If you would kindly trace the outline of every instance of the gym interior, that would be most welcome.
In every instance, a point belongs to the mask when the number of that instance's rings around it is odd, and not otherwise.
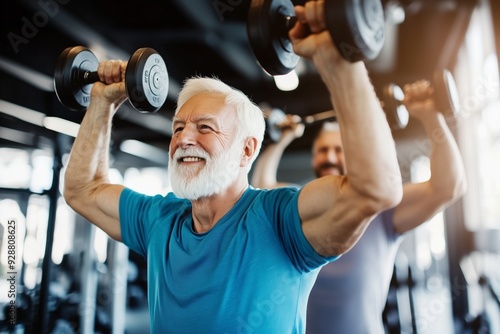
[[[315,133],[325,119],[334,118],[328,95],[315,68],[308,60],[296,59],[284,73],[271,75],[270,65],[282,61],[279,54],[291,51],[282,45],[265,48],[251,37],[252,30],[263,31],[267,25],[249,21],[252,0],[131,0],[127,1],[105,0],[3,0],[0,5],[2,37],[0,51],[0,333],[147,333],[149,329],[147,294],[147,267],[145,259],[109,237],[69,208],[62,197],[63,177],[70,150],[86,108],[73,108],[61,99],[85,103],[85,96],[76,98],[70,87],[72,79],[64,76],[75,67],[60,59],[63,51],[76,46],[84,47],[91,62],[109,59],[128,59],[140,48],[153,48],[164,65],[156,74],[162,77],[161,103],[139,111],[132,98],[121,106],[114,118],[110,162],[110,179],[147,194],[165,194],[171,190],[167,173],[168,150],[177,95],[185,78],[198,75],[215,76],[243,92],[277,118],[284,114],[299,115],[304,122],[310,116],[303,135],[288,147],[277,169],[281,180],[301,185],[314,178],[310,166],[311,146]],[[500,78],[498,54],[500,50],[500,2],[493,0],[382,0],[384,40],[375,57],[364,59],[377,94],[394,126],[392,131],[404,182],[429,178],[429,144],[420,126],[400,114],[395,88],[425,78],[442,88],[440,98],[456,110],[448,123],[463,155],[469,189],[461,199],[409,234],[399,248],[384,315],[386,333],[500,333],[500,143]],[[276,118],[270,116],[263,147],[272,142]],[[147,66],[137,60],[137,67]]]

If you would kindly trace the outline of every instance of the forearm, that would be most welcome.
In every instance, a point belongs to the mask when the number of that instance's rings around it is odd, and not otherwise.
[[[342,141],[344,148],[349,184],[355,191],[365,196],[372,197],[379,201],[385,202],[384,205],[395,205],[400,199],[402,195],[402,182],[396,152],[395,144],[385,116],[368,75],[366,68],[362,62],[352,64],[345,62],[338,64],[332,64],[336,69],[320,68],[320,73],[324,73],[322,77],[330,93],[332,103],[337,113],[337,119],[341,128]],[[320,63],[328,63],[324,61]]]
[[[112,118],[116,107],[102,100],[95,103],[91,103],[81,123],[79,131],[72,148],[66,170],[65,177],[65,197],[69,202],[77,196],[83,197],[87,194],[91,194],[99,185],[108,182],[109,152],[111,125]]]
[[[445,201],[452,201],[463,195],[467,187],[464,167],[460,152],[453,135],[447,125],[444,116],[440,113],[435,113],[432,117],[428,117],[421,122],[431,144],[430,159],[431,176],[429,182],[434,195]]]

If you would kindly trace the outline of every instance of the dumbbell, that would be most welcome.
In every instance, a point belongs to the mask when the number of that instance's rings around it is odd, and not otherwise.
[[[458,111],[459,99],[457,87],[451,72],[445,69],[434,72],[434,78],[432,87],[428,92],[434,99],[437,109],[445,115],[455,114]],[[383,87],[382,96],[380,103],[386,115],[391,130],[398,130],[406,128],[409,121],[409,113],[404,104],[405,94],[401,87],[393,83],[391,83]],[[266,117],[267,125],[267,129],[270,139],[275,142],[279,140],[284,129],[283,125],[286,119],[286,115],[282,110],[262,104],[261,107]],[[306,125],[310,125],[321,121],[332,120],[336,118],[335,110],[329,110],[301,117],[296,121]]]
[[[285,123],[286,115],[281,109],[271,108],[263,111],[266,116],[267,130],[270,138],[274,143],[280,139],[282,131],[287,127],[282,125]],[[389,124],[392,130],[405,128],[409,118],[408,112],[403,104],[398,104],[400,105],[390,107],[388,112],[384,110],[388,119]],[[333,109],[301,117],[298,116],[297,122],[306,125],[311,125],[323,121],[334,120],[336,117],[336,113]],[[399,86],[393,85],[394,90],[395,100],[402,101],[404,97],[404,93]]]
[[[165,103],[168,93],[168,72],[163,58],[152,48],[140,48],[133,53],[127,64],[125,78],[125,83],[128,99],[134,108],[143,113],[156,111]],[[58,57],[55,68],[54,85],[56,94],[60,102],[71,110],[82,111],[88,107],[90,100],[90,93],[93,84],[100,80],[97,71],[99,63],[96,57],[90,49],[82,46],[67,47]]]
[[[433,98],[437,109],[446,116],[457,114],[459,107],[459,99],[458,90],[453,76],[448,69],[434,71],[432,84],[428,92],[429,96]],[[382,92],[382,98],[381,103],[387,116],[390,127],[394,130],[403,129],[407,126],[409,119],[409,115],[407,110],[403,103],[405,96],[403,91],[397,84],[391,83],[384,86]]]
[[[383,87],[382,94],[381,104],[383,108],[387,118],[388,123],[392,131],[393,130],[405,129],[409,121],[409,113],[404,104],[403,104],[405,96],[403,89],[399,86],[393,83],[389,83]]]
[[[266,127],[269,137],[273,142],[277,142],[281,137],[281,133],[286,127],[283,126],[287,117],[287,116],[281,109],[275,108],[263,104],[260,106],[266,118]],[[302,117],[297,116],[297,122],[306,125],[311,125],[323,121],[331,120],[335,119],[336,115],[335,110],[329,110],[313,114]]]
[[[280,139],[282,131],[286,128],[283,125],[286,119],[286,115],[281,109],[270,109],[265,113],[267,122],[267,130],[270,138],[274,143]],[[390,126],[392,130],[401,129],[405,128],[408,122],[409,114],[406,108],[403,104],[398,104],[400,105],[390,107],[388,112],[384,109]],[[296,121],[307,126],[307,125],[311,125],[322,121],[335,120],[337,115],[333,109],[301,117]],[[394,85],[395,96],[398,96],[398,101],[402,101],[405,95],[399,86]],[[402,94],[403,98],[399,98]]]
[[[342,56],[349,61],[354,62],[362,60],[371,60],[377,57],[383,46],[385,37],[383,8],[380,0],[346,1],[329,1],[324,1],[326,26],[331,35],[334,42]],[[252,0],[249,9],[247,20],[247,34],[253,51],[261,67],[271,75],[283,75],[292,71],[297,65],[300,57],[294,53],[288,33],[295,23],[297,19],[294,12],[294,5],[291,0]]]

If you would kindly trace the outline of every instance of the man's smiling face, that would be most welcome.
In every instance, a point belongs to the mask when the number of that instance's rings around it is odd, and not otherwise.
[[[172,190],[177,196],[187,198],[192,200],[213,195],[227,188],[237,178],[239,162],[242,155],[242,144],[234,142],[237,126],[237,119],[236,114],[232,108],[224,105],[224,96],[217,94],[202,93],[191,98],[184,104],[175,117],[173,123],[173,135],[170,145],[170,154],[169,171]]]

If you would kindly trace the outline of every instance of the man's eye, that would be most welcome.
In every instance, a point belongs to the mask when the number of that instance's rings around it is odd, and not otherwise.
[[[180,131],[182,131],[183,128],[181,127],[177,127],[174,129],[174,133],[176,133]]]
[[[204,124],[202,124],[198,127],[200,127],[200,129],[205,129],[209,130],[213,129],[208,125]]]

